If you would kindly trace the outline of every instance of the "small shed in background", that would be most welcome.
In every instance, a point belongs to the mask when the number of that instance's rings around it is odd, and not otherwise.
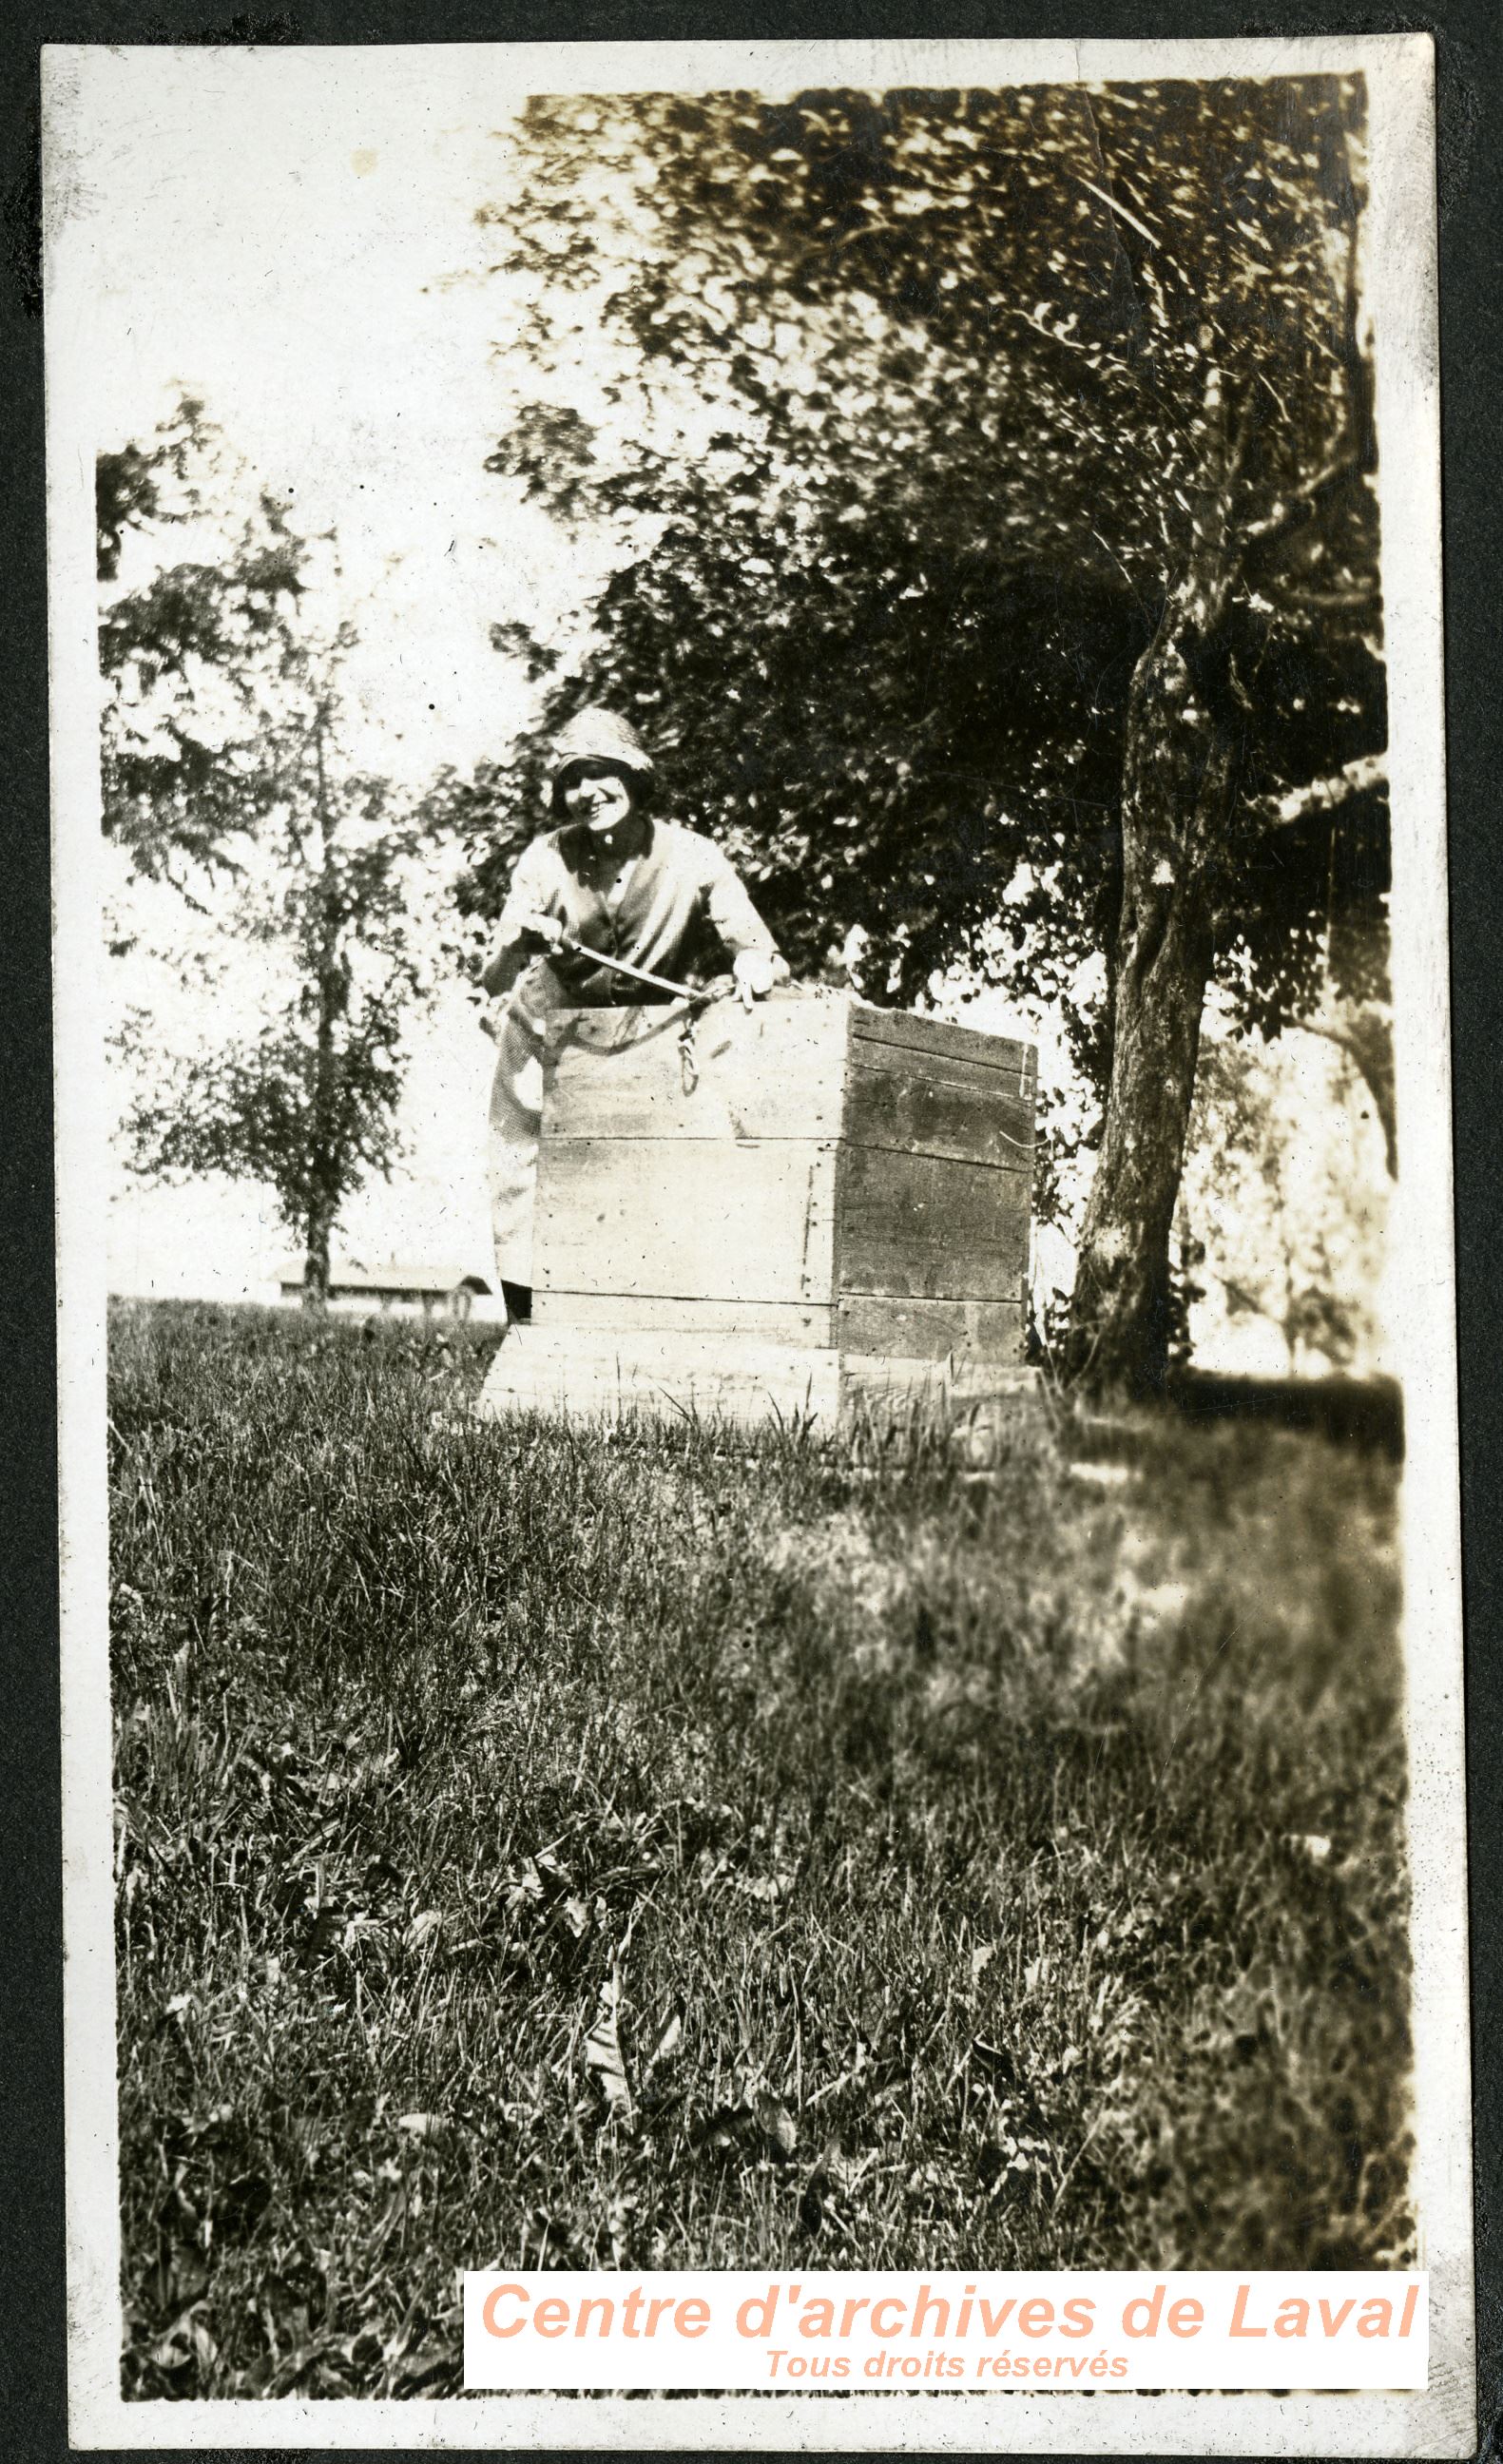
[[[492,1284],[469,1267],[449,1264],[426,1265],[393,1262],[367,1267],[348,1263],[331,1265],[328,1299],[329,1308],[343,1312],[367,1314],[374,1312],[427,1318],[469,1319],[477,1299],[484,1303],[492,1296]],[[301,1260],[286,1265],[278,1270],[278,1288],[283,1303],[301,1303],[305,1287],[305,1265]]]

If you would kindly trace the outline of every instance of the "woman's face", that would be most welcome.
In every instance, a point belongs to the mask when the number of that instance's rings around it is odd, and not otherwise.
[[[632,798],[624,773],[605,761],[580,762],[568,772],[562,789],[562,802],[568,820],[603,836],[609,835],[630,818]]]

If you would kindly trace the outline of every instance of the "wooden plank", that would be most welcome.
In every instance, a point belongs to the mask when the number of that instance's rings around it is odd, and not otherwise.
[[[852,1010],[851,1017],[851,1045],[885,1052],[918,1052],[929,1060],[966,1062],[975,1069],[992,1069],[1012,1082],[1012,1087],[1029,1087],[1037,1078],[1037,1051],[1008,1035],[983,1035],[974,1027],[954,1027],[946,1018],[918,1018],[910,1010]]]
[[[592,1338],[611,1336],[629,1344],[646,1338],[674,1333],[707,1338],[746,1338],[790,1348],[829,1348],[834,1340],[833,1311],[829,1304],[792,1304],[763,1301],[552,1289],[537,1292],[531,1327],[551,1331],[568,1329]]]
[[[1010,1363],[1021,1359],[1025,1333],[1022,1298],[1001,1301],[941,1300],[848,1293],[841,1296],[836,1313],[837,1341],[842,1352],[860,1355],[880,1354],[935,1360],[947,1358]]]
[[[497,1353],[475,1407],[477,1419],[497,1419],[518,1410],[534,1410],[593,1419],[613,1419],[626,1410],[675,1421],[691,1411],[748,1427],[811,1415],[828,1427],[854,1407],[881,1412],[924,1407],[952,1415],[976,1399],[1002,1398],[1022,1408],[1038,1387],[1038,1372],[1018,1366],[969,1360],[938,1361],[911,1356],[796,1351],[745,1338],[729,1342],[677,1337],[631,1345],[604,1343],[579,1331],[512,1330]]]
[[[961,1054],[926,1052],[918,1046],[853,1036],[851,1048],[851,1071],[869,1070],[907,1075],[924,1075],[996,1101],[1031,1105],[1036,1091],[1032,1074],[1025,1073],[1021,1086],[1016,1072]]]
[[[832,1292],[836,1150],[834,1142],[603,1138],[551,1139],[544,1137],[540,1154],[536,1226],[539,1289],[545,1292],[633,1293],[740,1302],[828,1302]]]
[[[939,1299],[1021,1301],[1028,1259],[1030,1184],[1027,1176],[983,1164],[964,1163],[850,1144],[842,1149],[836,1247],[838,1291]]]
[[[841,1133],[846,1019],[842,1004],[775,996],[747,1011],[738,1002],[718,1002],[696,1017],[688,1047],[680,1043],[685,1015],[680,1009],[616,1009],[562,1013],[550,1022],[544,1101],[545,1134],[552,1139],[629,1137],[812,1138]]]
[[[932,1360],[972,1358],[1006,1363],[1020,1357],[1025,1334],[1021,1301],[925,1300],[888,1295],[842,1294],[837,1308],[595,1293],[550,1292],[538,1294],[528,1338],[539,1332],[608,1350],[612,1344],[626,1350],[667,1336],[740,1344],[748,1341],[807,1350],[835,1347],[857,1354],[885,1353]]]
[[[846,1135],[858,1145],[897,1149],[961,1160],[984,1162],[1031,1174],[1033,1147],[1032,1099],[998,1083],[998,1072],[965,1069],[941,1059],[932,1065],[917,1054],[895,1054],[898,1067],[868,1066],[857,1047],[849,1082],[846,1111]]]
[[[633,1344],[603,1341],[593,1333],[526,1328],[510,1333],[496,1355],[476,1407],[480,1417],[493,1418],[514,1409],[552,1410],[595,1419],[636,1409],[666,1419],[693,1412],[748,1423],[812,1414],[833,1423],[840,1404],[839,1358],[832,1351],[812,1351],[744,1339],[734,1344],[712,1338],[645,1338]]]
[[[895,1355],[841,1353],[841,1409],[844,1414],[858,1400],[869,1408],[900,1409],[919,1404],[955,1416],[971,1403],[998,1398],[1012,1407],[1025,1408],[1038,1399],[1040,1373],[1031,1367],[975,1361],[941,1362]]]
[[[1036,1079],[1036,1052],[1032,1044],[997,1036],[915,1013],[882,1009],[864,1003],[851,1003],[850,1022],[852,1051],[864,1043],[972,1062],[1010,1076],[1015,1089],[1025,1089]]]

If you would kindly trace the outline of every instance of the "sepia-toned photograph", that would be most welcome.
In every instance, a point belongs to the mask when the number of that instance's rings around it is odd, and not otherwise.
[[[84,2444],[1124,2446],[1162,2452],[1470,2454],[1468,2117],[1428,42],[728,44],[52,52],[45,77],[75,2439]],[[1293,2356],[1249,2392],[850,2388],[719,2399],[479,2395],[465,2373],[464,2272],[1385,2275],[1428,2279],[1430,2390],[1299,2396]]]

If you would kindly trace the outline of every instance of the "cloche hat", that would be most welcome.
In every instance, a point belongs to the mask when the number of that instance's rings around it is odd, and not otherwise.
[[[578,713],[562,730],[552,749],[546,775],[551,807],[559,810],[563,786],[569,772],[581,762],[606,762],[623,772],[632,783],[638,802],[644,800],[655,778],[654,765],[631,724],[613,712],[599,706],[589,706]]]

